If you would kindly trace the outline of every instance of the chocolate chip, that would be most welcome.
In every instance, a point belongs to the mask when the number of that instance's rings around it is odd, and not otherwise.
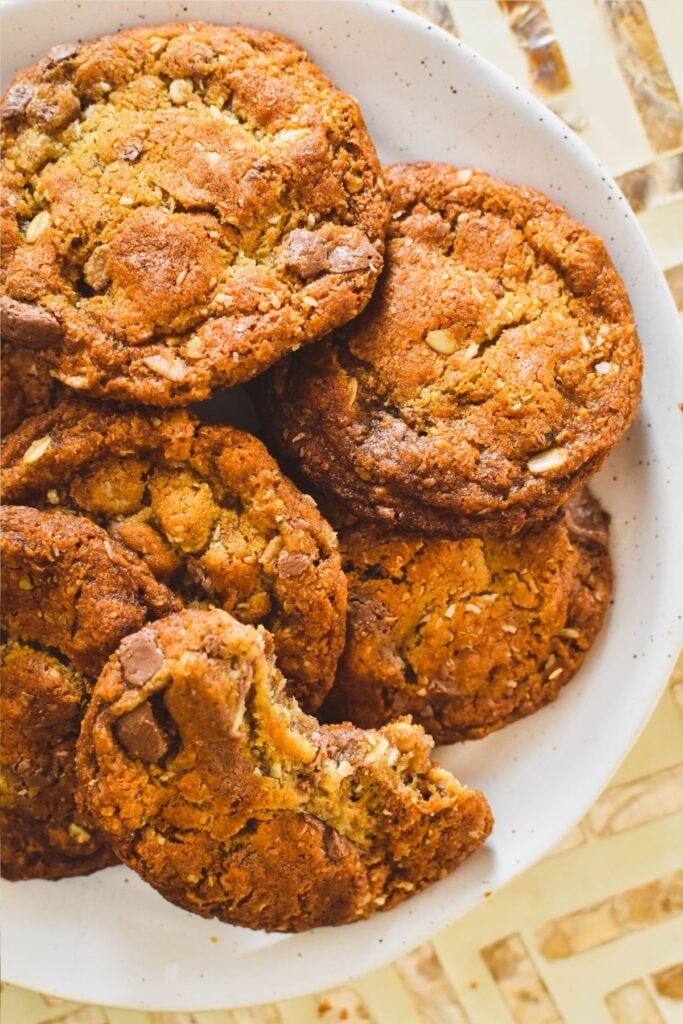
[[[329,270],[334,273],[347,273],[365,270],[369,268],[373,260],[380,261],[379,253],[365,237],[358,246],[354,247],[343,245],[338,246],[329,252],[327,260]]]
[[[57,45],[51,49],[48,56],[48,66],[53,66],[76,55],[80,48],[77,44],[71,43]]]
[[[579,541],[606,547],[608,543],[608,530],[609,518],[592,496],[588,491],[584,490],[571,498],[565,507],[565,514],[569,533]]]
[[[140,687],[155,675],[163,663],[163,653],[157,646],[151,630],[143,630],[125,638],[120,645],[118,654],[125,680],[133,686]]]
[[[156,720],[150,704],[146,702],[120,717],[116,723],[115,730],[118,741],[128,754],[150,764],[158,761],[168,752],[169,743],[162,729]]]
[[[43,348],[59,345],[63,338],[63,330],[57,318],[40,306],[3,296],[0,300],[0,321],[3,338],[25,348]]]
[[[286,551],[282,551],[279,556],[277,562],[277,567],[279,575],[284,578],[290,578],[302,575],[310,566],[310,560],[307,555],[300,553],[293,554]]]
[[[1,112],[2,119],[7,120],[17,117],[23,114],[34,93],[34,87],[30,85],[18,84],[9,89],[5,97]]]
[[[303,278],[313,277],[327,268],[327,250],[324,242],[317,233],[301,229],[295,229],[287,237],[282,247],[281,255],[284,266],[292,269]]]

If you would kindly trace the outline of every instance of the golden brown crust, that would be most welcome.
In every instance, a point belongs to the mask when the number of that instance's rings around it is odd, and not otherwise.
[[[211,601],[247,623],[263,623],[274,635],[279,666],[290,681],[292,692],[307,710],[316,709],[331,686],[345,635],[346,587],[335,536],[310,499],[296,490],[258,440],[232,427],[203,425],[186,411],[152,413],[75,400],[27,422],[6,441],[3,452],[2,490],[5,501],[71,510],[93,518],[144,559],[156,577],[178,589],[186,600]]]
[[[66,390],[51,376],[49,362],[44,353],[38,350],[3,341],[0,356],[0,434],[4,436],[18,427],[24,419],[45,411],[55,405],[59,394]]]
[[[359,318],[304,355],[287,358],[266,376],[263,415],[284,455],[294,459],[316,487],[363,517],[413,529],[459,536],[507,535],[532,522],[550,517],[598,468],[635,417],[640,395],[642,356],[626,291],[602,242],[538,192],[473,171],[432,164],[390,166],[386,172],[393,216],[388,236],[386,270],[369,306]]]
[[[295,931],[367,917],[380,907],[389,908],[453,869],[485,840],[493,822],[484,796],[463,786],[429,760],[433,742],[421,729],[401,720],[375,733],[349,727],[322,727],[285,695],[282,677],[274,665],[268,634],[239,624],[223,611],[188,610],[151,625],[130,640],[146,663],[152,650],[160,652],[157,662],[141,672],[136,650],[111,659],[100,677],[79,740],[78,769],[85,801],[120,857],[171,901],[196,913],[235,924],[272,931]]]
[[[82,677],[49,654],[17,640],[2,645],[0,652],[2,739],[0,746],[0,773],[3,789],[0,799],[1,867],[3,877],[13,880],[32,878],[54,879],[89,873],[117,862],[102,834],[74,806],[75,776],[75,744],[86,703],[87,688]]]
[[[361,727],[378,727],[398,715],[411,714],[439,743],[479,738],[539,709],[554,699],[578,669],[602,625],[611,594],[612,575],[607,543],[607,517],[587,491],[580,494],[552,521],[511,539],[449,539],[390,530],[366,523],[341,531],[340,542],[349,588],[347,645],[340,661],[336,683],[321,712],[326,721],[350,720]]]
[[[356,101],[336,89],[298,46],[273,33],[196,22],[142,27],[74,46],[56,47],[42,62],[20,73],[2,99],[5,167],[3,178],[3,329],[10,335],[39,337],[59,379],[83,393],[162,406],[183,405],[256,375],[284,355],[354,317],[367,302],[381,267],[387,208],[379,164]]]
[[[168,614],[181,603],[147,571],[143,563],[94,524],[79,517],[45,513],[30,508],[8,507],[0,510],[3,626],[10,638],[2,649],[0,826],[2,830],[2,875],[10,879],[55,878],[85,874],[116,861],[103,836],[75,806],[75,744],[93,681],[111,652],[127,634],[140,628],[149,617]]]

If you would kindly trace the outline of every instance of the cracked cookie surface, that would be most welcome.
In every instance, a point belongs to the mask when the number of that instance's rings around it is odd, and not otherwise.
[[[2,492],[5,501],[77,512],[95,520],[144,559],[155,576],[179,592],[186,601],[207,601],[225,609],[245,623],[263,623],[274,635],[278,664],[290,682],[292,693],[309,712],[317,707],[332,684],[345,633],[346,585],[334,533],[311,500],[295,488],[256,438],[232,427],[204,425],[184,410],[158,413],[111,407],[83,400],[64,403],[46,414],[25,422],[3,448]]]
[[[40,341],[60,380],[82,393],[158,405],[184,405],[256,375],[284,355],[354,317],[367,302],[381,267],[387,208],[379,164],[356,101],[336,88],[298,46],[278,35],[246,28],[187,23],[134,29],[78,45],[57,46],[36,66],[18,74],[0,104],[4,129],[2,317],[4,335],[18,341],[29,332]]]
[[[126,649],[111,659],[100,676],[82,729],[77,758],[81,789],[90,812],[107,833],[118,856],[170,901],[193,912],[234,924],[272,931],[297,931],[369,917],[377,908],[387,909],[446,874],[477,849],[489,834],[493,822],[485,797],[465,787],[429,759],[433,743],[421,728],[400,720],[378,731],[363,731],[351,726],[321,726],[286,695],[267,632],[239,624],[223,611],[187,610],[148,626],[126,641]]]
[[[508,535],[530,523],[547,518],[594,473],[634,419],[640,398],[642,357],[628,296],[602,242],[540,193],[473,171],[432,164],[390,166],[385,173],[393,215],[387,239],[385,272],[365,312],[307,353],[289,357],[268,373],[263,393],[263,417],[281,451],[323,492],[366,519],[454,536]]]
[[[148,618],[171,613],[181,603],[149,573],[141,561],[92,522],[76,517],[45,513],[29,508],[9,507],[0,510],[0,549],[3,564],[2,583],[3,628],[8,638],[2,645],[1,660],[0,826],[2,834],[2,875],[10,879],[44,878],[52,879],[89,873],[116,861],[101,833],[75,808],[75,743],[93,683],[107,657],[127,634],[138,630]]]
[[[608,517],[586,490],[575,497],[553,521],[510,539],[450,539],[386,529],[374,524],[362,524],[340,531],[340,546],[349,584],[348,642],[339,664],[337,680],[321,712],[328,721],[350,720],[362,727],[377,727],[399,715],[411,714],[439,743],[482,737],[552,702],[574,674],[600,631],[611,595],[612,575],[608,547]]]

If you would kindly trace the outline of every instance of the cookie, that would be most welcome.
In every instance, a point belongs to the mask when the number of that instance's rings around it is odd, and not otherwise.
[[[83,393],[162,406],[184,405],[258,374],[281,357],[353,318],[368,301],[381,267],[388,208],[379,164],[356,101],[336,88],[297,45],[273,33],[196,22],[134,29],[77,45],[57,46],[37,65],[20,73],[2,98],[1,109],[4,128],[4,238],[2,324],[5,336],[19,344],[27,334],[40,341],[60,381]]]
[[[393,214],[387,242],[386,270],[369,306],[359,318],[304,355],[295,355],[270,371],[262,398],[263,416],[283,454],[293,459],[315,486],[362,517],[402,527],[452,536],[507,536],[533,522],[549,518],[599,467],[634,419],[640,398],[642,358],[628,296],[602,242],[540,193],[473,171],[425,163],[390,167],[386,174]]]
[[[0,550],[3,565],[2,582],[3,629],[9,639],[2,646],[1,734],[0,753],[0,827],[2,838],[2,875],[10,879],[44,878],[49,879],[86,874],[117,861],[101,833],[75,808],[75,743],[94,680],[109,655],[127,634],[138,630],[151,617],[168,614],[180,606],[180,602],[152,576],[141,561],[94,524],[79,517],[45,513],[30,508],[6,507],[0,511]]]
[[[321,712],[325,721],[351,721],[362,727],[378,727],[400,715],[410,714],[440,743],[482,737],[552,702],[578,669],[601,628],[611,595],[612,575],[608,547],[608,517],[586,490],[573,499],[553,521],[508,539],[451,539],[387,529],[367,522],[340,532],[340,545],[349,583],[348,635],[336,682]]]
[[[26,423],[5,443],[2,488],[5,501],[76,511],[94,519],[142,557],[156,577],[178,591],[186,601],[209,601],[248,623],[263,623],[274,635],[278,664],[305,710],[315,710],[331,686],[345,637],[346,587],[335,535],[311,501],[293,486],[257,439],[232,427],[204,425],[184,410],[153,414],[140,410],[118,409],[83,400],[63,405]]]
[[[483,794],[466,788],[429,759],[433,743],[421,728],[400,720],[378,731],[321,726],[286,696],[267,633],[238,623],[221,610],[188,610],[149,625],[130,638],[106,666],[97,683],[79,741],[77,765],[85,802],[120,858],[173,903],[189,911],[236,925],[273,931],[297,931],[369,917],[377,908],[388,909],[447,873],[477,849],[491,831],[492,817]]]
[[[24,419],[47,410],[56,404],[60,390],[63,394],[67,390],[57,383],[50,373],[50,365],[43,352],[3,341],[1,348],[0,363],[0,433],[4,435],[14,430]]]

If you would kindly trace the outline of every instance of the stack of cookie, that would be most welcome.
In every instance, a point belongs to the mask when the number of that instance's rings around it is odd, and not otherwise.
[[[452,870],[484,842],[493,826],[489,804],[430,759],[434,743],[479,738],[547,704],[572,677],[601,627],[611,590],[606,515],[584,488],[637,414],[642,366],[629,300],[602,242],[541,194],[468,169],[422,163],[381,168],[356,102],[336,88],[297,45],[271,33],[195,23],[132,30],[77,46],[63,45],[17,77],[4,96],[3,237],[3,502],[2,872],[10,880],[78,876],[122,860],[178,907],[251,928],[286,931],[354,921],[396,904]],[[270,451],[255,437],[188,405],[248,381]]]

